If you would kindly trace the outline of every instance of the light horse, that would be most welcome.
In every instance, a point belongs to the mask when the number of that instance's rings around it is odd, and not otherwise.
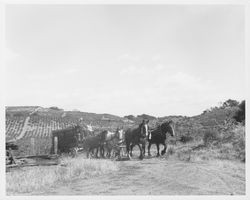
[[[123,143],[124,139],[124,133],[123,129],[118,127],[116,130],[116,132],[106,131],[108,130],[103,131],[102,134],[105,135],[104,143],[101,146],[101,154],[104,158],[104,152],[106,148],[107,154],[106,152],[106,157],[110,158],[112,155],[112,150],[114,154],[115,152],[115,156],[120,156],[120,145]]]

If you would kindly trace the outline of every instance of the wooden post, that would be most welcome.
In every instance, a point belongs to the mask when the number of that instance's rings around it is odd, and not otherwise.
[[[33,138],[31,138],[31,155],[35,155],[35,139]]]
[[[54,154],[57,154],[58,152],[58,138],[56,135],[54,138]]]

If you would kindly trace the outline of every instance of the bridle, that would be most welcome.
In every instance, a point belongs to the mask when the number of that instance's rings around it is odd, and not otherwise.
[[[149,126],[147,124],[141,124],[141,126],[140,126],[140,132],[141,134],[140,135],[143,136],[143,137],[146,136],[146,133],[144,134],[144,129],[146,130],[146,127],[145,126]],[[149,132],[148,127],[147,130]],[[145,132],[146,132],[146,131]]]

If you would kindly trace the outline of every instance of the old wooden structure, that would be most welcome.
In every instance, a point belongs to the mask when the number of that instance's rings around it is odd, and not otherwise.
[[[53,154],[70,153],[73,147],[74,148],[78,146],[78,144],[83,140],[84,136],[85,138],[84,131],[81,131],[81,127],[78,125],[64,129],[52,131],[52,152]]]

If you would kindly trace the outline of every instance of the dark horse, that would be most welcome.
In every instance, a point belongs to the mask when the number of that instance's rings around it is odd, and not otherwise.
[[[117,128],[116,132],[112,132],[105,130],[100,132],[95,135],[90,136],[83,139],[82,144],[83,147],[86,151],[87,149],[87,157],[89,157],[89,153],[92,152],[93,154],[95,149],[95,157],[98,157],[98,152],[100,148],[100,156],[104,158],[105,157],[104,152],[105,147],[107,150],[107,154],[110,158],[110,156],[112,149],[117,146],[120,141],[122,134],[122,129],[118,128]]]
[[[98,149],[104,144],[105,140],[105,134],[102,132],[95,135],[92,135],[87,137],[82,140],[81,145],[83,149],[87,150],[87,157],[89,157],[89,153],[91,152],[94,153],[95,148],[96,150],[95,157],[98,157]]]
[[[135,145],[139,145],[138,146],[140,150],[140,154],[139,158],[142,160],[145,154],[146,136],[148,133],[148,127],[145,127],[149,125],[142,123],[139,127],[135,128],[129,128],[125,133],[125,140],[127,152],[128,157],[131,158],[132,154],[132,150]]]
[[[170,121],[165,122],[158,126],[155,130],[151,131],[151,132],[148,137],[148,155],[151,156],[150,151],[151,144],[156,144],[157,148],[157,156],[160,156],[159,151],[159,146],[160,144],[164,145],[164,149],[161,151],[161,155],[164,155],[166,152],[167,144],[166,146],[166,141],[167,135],[165,134],[169,133],[172,137],[176,135],[175,134],[173,127],[172,128],[173,121],[170,120]]]

